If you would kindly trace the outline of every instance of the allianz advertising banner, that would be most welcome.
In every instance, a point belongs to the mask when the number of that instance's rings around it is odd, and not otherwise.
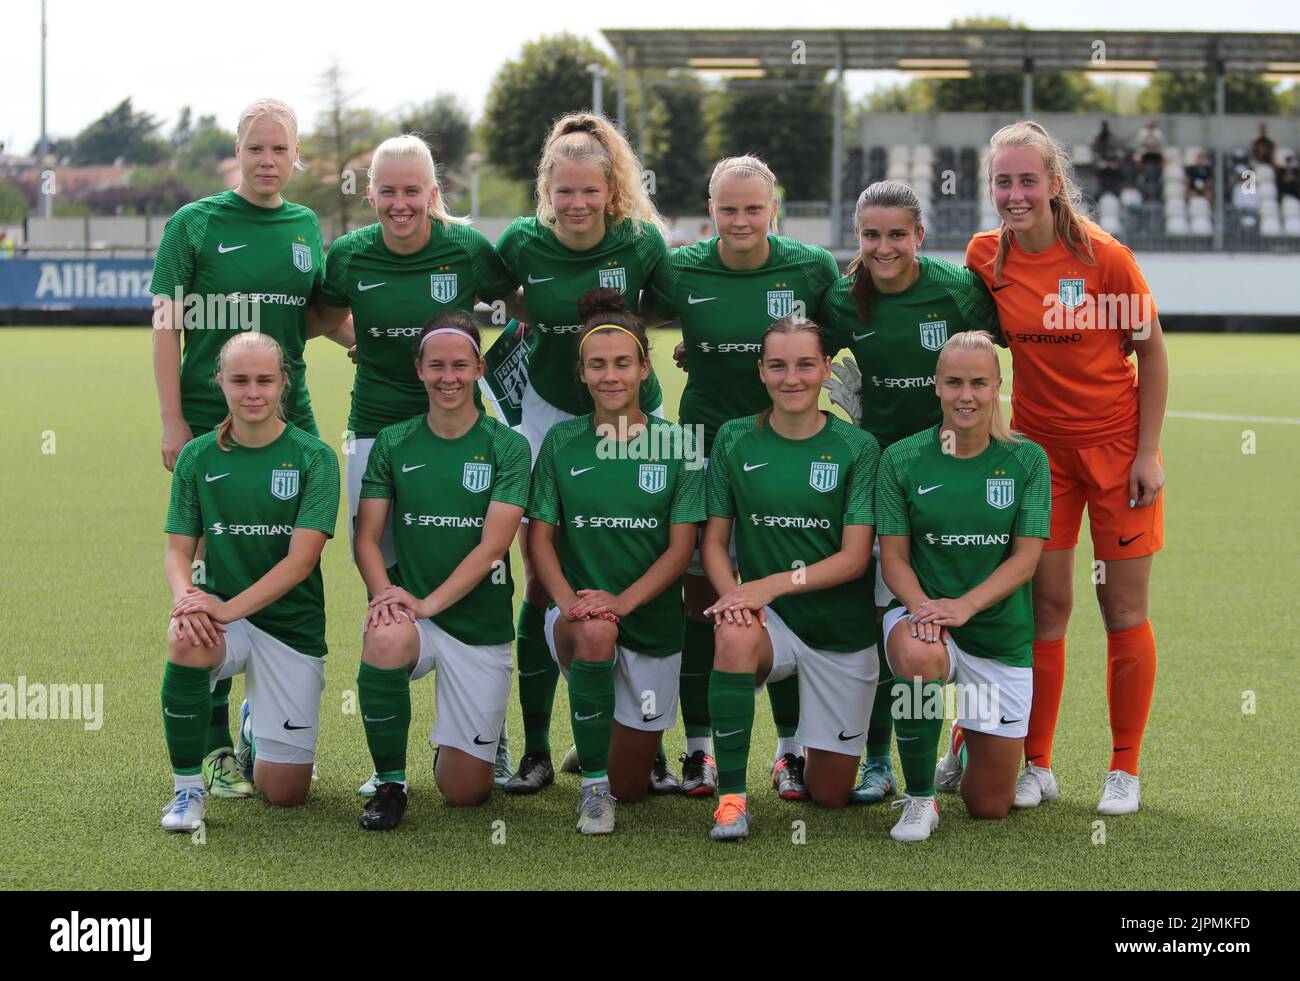
[[[152,302],[150,287],[153,264],[152,259],[0,259],[0,309],[36,309],[49,310],[72,309],[134,308],[150,309]]]

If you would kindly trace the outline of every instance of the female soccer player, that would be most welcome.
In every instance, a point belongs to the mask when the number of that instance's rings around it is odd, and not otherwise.
[[[816,318],[827,329],[829,350],[848,347],[852,354],[831,371],[837,376],[828,382],[832,400],[877,439],[883,451],[899,439],[938,423],[942,410],[933,395],[937,354],[949,336],[971,329],[997,331],[997,312],[982,281],[968,269],[943,259],[919,254],[925,237],[920,200],[908,184],[888,179],[871,185],[860,194],[855,209],[855,230],[860,247],[844,275],[828,291]],[[875,564],[876,638],[880,675],[855,802],[876,802],[897,791],[890,755],[892,685],[879,624],[893,598]],[[869,370],[866,385],[859,364]]]
[[[229,411],[215,430],[186,443],[176,460],[165,531],[168,536],[165,569],[174,600],[168,633],[169,653],[162,684],[163,725],[174,776],[175,795],[160,822],[165,830],[190,830],[204,818],[205,784],[200,772],[213,691],[219,680],[245,673],[255,746],[254,783],[272,805],[293,806],[303,803],[310,789],[324,683],[325,617],[320,555],[335,526],[339,497],[339,467],[333,449],[283,418],[282,406],[292,372],[281,346],[269,334],[250,332],[230,337],[219,351],[216,376]],[[202,574],[192,587],[195,556],[200,537],[207,541]]]
[[[470,313],[445,312],[423,328],[417,351],[416,373],[426,392],[425,412],[381,429],[370,452],[357,520],[356,559],[371,599],[358,678],[359,701],[378,784],[359,821],[367,830],[389,830],[399,823],[407,804],[406,751],[411,715],[410,682],[436,670],[436,717],[430,740],[440,748],[434,769],[437,786],[452,806],[474,806],[485,801],[493,786],[493,763],[510,692],[513,586],[506,556],[527,504],[530,458],[525,438],[477,409],[472,397],[484,369],[478,329]],[[380,543],[392,509],[399,587],[392,583]]]
[[[999,820],[1011,809],[1031,698],[1032,609],[1029,584],[1050,528],[1050,479],[1045,451],[1008,430],[1000,412],[1000,369],[992,335],[969,331],[952,335],[942,348],[935,371],[941,422],[896,442],[882,455],[876,487],[876,516],[885,581],[897,599],[883,619],[887,659],[904,699],[896,712],[899,746],[907,788],[901,817],[890,834],[897,841],[924,840],[940,822],[934,795],[936,754],[943,722],[943,684],[957,682],[958,722],[965,737],[967,758],[960,788],[971,815]]]
[[[720,426],[730,419],[756,414],[770,404],[767,392],[753,369],[764,331],[773,321],[794,313],[809,316],[840,273],[832,256],[825,249],[777,235],[777,181],[771,169],[755,155],[720,159],[710,178],[708,207],[718,235],[696,244],[672,250],[656,270],[647,294],[652,308],[665,319],[680,316],[688,377],[679,412],[682,425],[702,427],[706,458]],[[717,777],[710,734],[708,681],[714,658],[713,624],[703,613],[717,597],[697,560],[686,578],[687,619],[682,674],[682,701],[688,751],[683,761],[683,791],[692,797],[713,795]],[[807,800],[801,776],[803,753],[794,735],[799,723],[798,679],[792,677],[767,685],[779,739],[773,763],[773,784],[784,799]]]
[[[538,166],[536,216],[516,219],[501,236],[496,246],[513,282],[522,284],[527,323],[531,325],[528,386],[523,396],[521,428],[536,458],[546,434],[555,423],[593,411],[590,393],[575,378],[578,336],[584,326],[577,307],[579,297],[594,288],[615,288],[635,305],[644,283],[665,251],[666,226],[645,191],[639,161],[623,135],[602,114],[580,113],[562,117],[551,129]],[[518,627],[519,694],[525,725],[525,751],[517,772],[504,787],[510,793],[535,793],[554,780],[548,731],[559,670],[549,655],[543,633],[546,592],[532,572],[524,536],[520,537],[526,580]],[[662,393],[652,370],[641,386],[640,403],[643,410],[662,416]]]
[[[151,285],[154,296],[153,366],[162,414],[162,458],[169,471],[188,440],[212,431],[227,413],[225,404],[212,379],[220,349],[233,331],[257,330],[276,339],[286,354],[290,380],[285,407],[287,420],[305,432],[317,435],[302,356],[307,339],[316,329],[313,300],[319,291],[323,269],[320,225],[313,210],[284,200],[281,193],[299,162],[297,120],[291,108],[276,100],[260,99],[247,106],[238,118],[236,152],[242,174],[238,187],[183,206],[168,221],[157,252]],[[227,703],[231,682],[226,678],[215,689],[203,770],[214,797],[245,797],[253,793],[232,752]]]
[[[871,589],[867,578],[874,526],[873,497],[878,448],[872,435],[818,408],[818,396],[831,368],[820,329],[805,317],[789,316],[774,322],[763,336],[759,371],[772,403],[764,412],[724,423],[717,433],[708,473],[708,519],[701,547],[705,570],[720,597],[707,612],[716,620],[716,655],[709,686],[709,706],[717,752],[719,803],[711,836],[715,840],[743,839],[751,833],[745,782],[756,686],[798,674],[799,726],[795,736],[808,755],[803,778],[812,801],[836,808],[848,802],[866,735],[877,676],[877,656],[870,644],[870,618],[863,608]],[[741,585],[737,586],[728,547],[734,526]]]
[[[635,802],[645,795],[663,732],[676,720],[683,620],[681,577],[689,563],[699,523],[704,520],[703,472],[698,459],[687,459],[681,428],[642,411],[637,396],[650,371],[645,330],[615,289],[597,289],[578,301],[585,328],[579,338],[579,377],[594,401],[594,412],[552,426],[539,454],[529,511],[529,551],[541,583],[555,602],[544,621],[548,648],[567,677],[573,728],[583,784],[577,829],[584,834],[608,834],[614,830],[614,801]]]
[[[976,234],[967,248],[966,263],[989,284],[1014,364],[1013,425],[1048,451],[1053,482],[1052,533],[1034,579],[1034,703],[1025,748],[1027,765],[1017,784],[1016,807],[1031,807],[1060,793],[1049,764],[1064,680],[1065,634],[1073,602],[1073,563],[1083,509],[1087,504],[1097,569],[1096,592],[1107,634],[1107,691],[1113,744],[1109,767],[1098,811],[1108,815],[1135,812],[1139,806],[1138,758],[1154,688],[1157,645],[1147,613],[1152,557],[1163,545],[1163,473],[1159,444],[1168,387],[1168,358],[1151,293],[1129,249],[1077,213],[1079,195],[1065,151],[1035,122],[1021,122],[1000,129],[991,139],[988,188],[1003,223],[998,230]],[[1126,355],[1136,350],[1138,371]]]

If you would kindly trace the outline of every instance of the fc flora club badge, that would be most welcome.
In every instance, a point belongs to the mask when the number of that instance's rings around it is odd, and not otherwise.
[[[936,321],[929,321],[919,324],[921,343],[924,349],[931,351],[937,351],[941,349],[948,337],[947,323],[944,319]]]
[[[1064,307],[1072,309],[1080,307],[1084,303],[1085,297],[1085,280],[1081,278],[1063,278],[1058,280],[1058,295],[1061,303]]]
[[[624,293],[627,288],[627,282],[626,271],[624,267],[615,267],[611,268],[603,268],[598,271],[599,287],[614,289]]]
[[[299,471],[292,469],[273,469],[271,475],[271,493],[279,500],[289,500],[297,496],[299,489]]]
[[[793,313],[795,294],[793,289],[775,289],[767,291],[767,313],[774,319],[781,319]]]
[[[812,462],[810,473],[810,485],[816,490],[824,493],[834,490],[838,485],[839,463]]]
[[[1015,483],[1014,478],[988,478],[986,482],[986,499],[988,504],[997,509],[1006,509],[1014,503],[1015,495],[1014,489]]]
[[[430,275],[430,285],[432,298],[442,303],[451,303],[458,294],[458,273],[439,273]]]
[[[468,462],[464,464],[463,479],[463,485],[469,492],[478,493],[486,490],[491,486],[492,476],[492,465],[487,463],[474,463]]]
[[[638,486],[644,491],[651,494],[660,493],[667,485],[667,464],[641,464],[639,470]]]
[[[313,260],[311,250],[308,244],[296,242],[292,244],[292,257],[294,266],[302,272],[307,273],[311,272],[313,267]]]

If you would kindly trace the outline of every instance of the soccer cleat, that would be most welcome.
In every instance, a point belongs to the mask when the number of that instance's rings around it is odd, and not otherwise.
[[[579,814],[577,830],[585,835],[594,835],[611,834],[615,829],[614,811],[617,800],[611,795],[608,781],[584,787],[578,810]]]
[[[666,758],[663,754],[658,753],[654,762],[649,781],[649,793],[663,795],[670,795],[679,793],[681,789],[681,784],[669,768]]]
[[[218,749],[207,755],[202,763],[202,771],[205,790],[213,796],[223,798],[245,798],[253,796],[254,789],[251,783],[245,779],[233,752],[227,749]]]
[[[882,801],[887,797],[897,794],[897,784],[892,768],[892,761],[886,757],[866,757],[861,765],[859,782],[852,792],[849,800],[856,803],[874,803]]]
[[[510,762],[508,739],[503,735],[498,742],[494,765],[494,786],[499,789],[503,788],[513,772]]]
[[[402,783],[398,782],[386,782],[378,785],[372,798],[367,802],[359,819],[362,829],[374,831],[381,831],[394,829],[400,821],[407,806],[408,795]]]
[[[175,791],[174,797],[164,809],[160,823],[161,828],[168,831],[183,832],[191,831],[200,826],[205,817],[205,799],[208,792],[199,788],[187,787]]]
[[[245,698],[241,705],[238,732],[234,749],[235,761],[247,782],[251,784],[253,780],[254,749],[249,702]]]
[[[679,757],[682,767],[682,776],[679,791],[689,797],[711,796],[715,793],[717,784],[717,772],[715,760],[701,749],[688,756],[684,754]]]
[[[1012,806],[1019,808],[1029,808],[1038,806],[1042,801],[1055,801],[1059,796],[1059,789],[1056,779],[1049,768],[1040,767],[1031,763],[1026,766],[1017,779],[1015,798]]]
[[[1140,806],[1140,789],[1138,777],[1121,770],[1114,770],[1109,772],[1103,787],[1103,793],[1097,809],[1098,813],[1108,816],[1136,813]]]
[[[803,777],[805,760],[803,756],[797,756],[791,753],[786,753],[774,763],[772,770],[772,785],[782,799],[794,801],[807,801],[811,798],[805,786]]]
[[[554,770],[549,753],[536,752],[534,753],[525,753],[520,762],[518,770],[509,779],[502,788],[505,792],[515,794],[535,794],[554,781]]]
[[[935,769],[935,790],[941,793],[958,793],[963,772],[962,751],[964,747],[964,739],[963,730],[954,723],[951,729],[949,750],[940,760]]]
[[[380,784],[378,772],[373,770],[371,776],[358,788],[357,792],[358,796],[365,798],[370,798],[374,796],[377,788]]]
[[[582,771],[576,745],[570,747],[566,752],[561,761],[559,768],[559,772],[569,774],[578,774]]]
[[[929,839],[931,832],[939,825],[939,815],[936,800],[932,797],[913,797],[905,795],[902,799],[891,803],[893,808],[903,807],[903,815],[890,831],[890,836],[893,840],[903,842]]]
[[[751,821],[747,806],[747,799],[743,794],[722,794],[714,814],[715,825],[710,832],[710,838],[715,841],[728,841],[739,840],[749,837],[751,830]]]

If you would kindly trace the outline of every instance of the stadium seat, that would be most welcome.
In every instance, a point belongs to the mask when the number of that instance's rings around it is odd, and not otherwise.
[[[1283,228],[1287,237],[1293,237],[1300,238],[1300,216],[1286,218],[1283,224]]]
[[[1190,166],[1196,163],[1198,155],[1204,151],[1202,147],[1196,146],[1188,146],[1183,149],[1183,166]]]
[[[1209,201],[1206,198],[1197,196],[1190,198],[1187,202],[1188,218],[1194,223],[1196,219],[1202,217],[1209,218],[1211,214],[1211,209]]]
[[[1281,237],[1284,233],[1284,225],[1275,217],[1270,218],[1261,218],[1260,227],[1260,234],[1266,237]]]
[[[1258,202],[1258,210],[1261,218],[1271,218],[1276,219],[1281,217],[1281,209],[1278,201],[1274,198],[1260,198]]]
[[[1185,236],[1189,234],[1189,228],[1187,220],[1185,216],[1177,214],[1167,214],[1165,221],[1165,234],[1171,236]]]
[[[1075,145],[1073,149],[1073,160],[1076,165],[1082,167],[1090,167],[1094,162],[1094,157],[1092,149],[1087,143],[1081,143]]]
[[[933,148],[928,144],[920,143],[912,147],[912,164],[923,163],[927,165],[932,165],[935,156]]]
[[[911,159],[911,149],[908,145],[902,144],[891,145],[888,151],[888,163],[890,168],[900,164],[905,165],[910,163]]]
[[[1182,167],[1182,152],[1177,146],[1168,145],[1164,148],[1163,157],[1166,171],[1172,167]]]
[[[922,161],[914,160],[911,166],[911,177],[918,185],[923,182],[927,184],[931,183],[934,177],[933,166],[930,161]]]
[[[1287,219],[1300,219],[1300,199],[1290,195],[1286,195],[1280,199],[1280,208],[1282,216]]]
[[[1199,215],[1191,218],[1189,224],[1191,233],[1197,235],[1208,236],[1213,235],[1213,224],[1209,215]]]
[[[911,171],[908,163],[890,163],[885,173],[886,179],[910,182],[911,176]]]

